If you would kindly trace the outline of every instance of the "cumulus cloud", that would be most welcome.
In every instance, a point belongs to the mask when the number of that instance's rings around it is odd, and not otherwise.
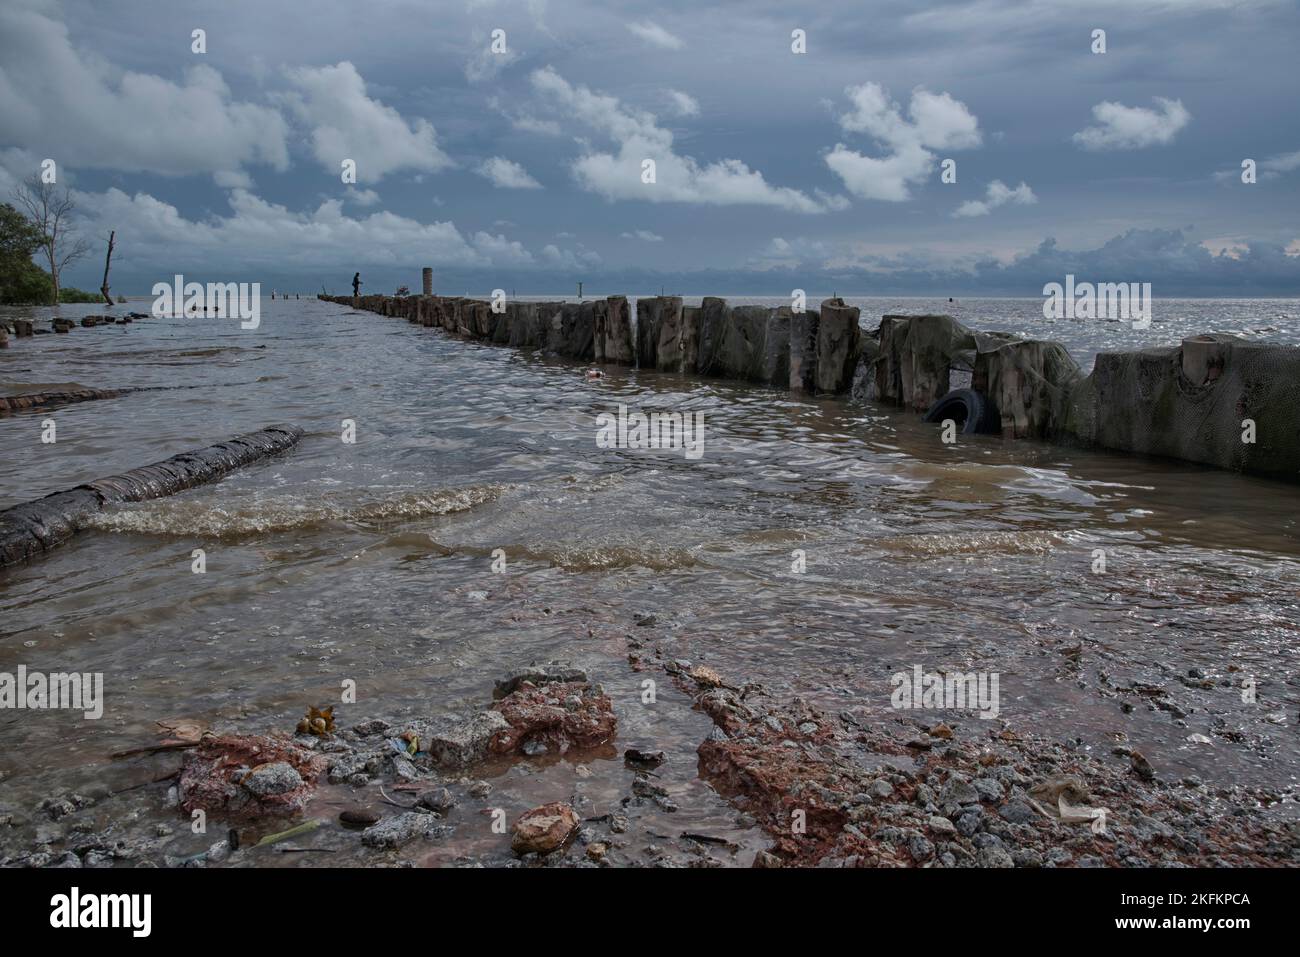
[[[1300,281],[1300,241],[1291,245],[1246,240],[1198,241],[1180,229],[1132,229],[1095,247],[1068,248],[1051,237],[1022,252],[1009,251],[1004,258],[968,249],[958,253],[938,254],[932,245],[909,248],[864,248],[860,242],[830,243],[820,240],[776,238],[747,263],[750,270],[763,273],[766,286],[792,282],[799,287],[822,279],[842,289],[857,281],[873,290],[873,295],[914,294],[1039,296],[1044,283],[1072,274],[1082,281],[1151,281],[1156,296],[1229,295],[1245,286],[1269,294],[1287,295]],[[730,281],[743,283],[745,274],[737,273]],[[772,279],[785,270],[790,276]]]
[[[655,243],[663,241],[664,237],[647,230],[639,229],[634,231],[621,233],[621,238]]]
[[[280,113],[272,108],[234,100],[220,72],[202,63],[187,68],[179,84],[156,75],[114,69],[93,52],[73,48],[65,25],[46,14],[44,4],[10,0],[0,6],[0,137],[69,166],[176,175],[235,171],[249,164],[265,164],[280,170],[288,168],[287,127]]]
[[[1266,180],[1274,179],[1300,168],[1300,151],[1290,153],[1280,154],[1257,162],[1257,179]],[[1242,173],[1242,168],[1217,171],[1213,178],[1222,181],[1237,181]]]
[[[638,37],[650,44],[664,49],[676,50],[685,46],[682,40],[657,24],[648,21],[633,22],[626,25],[628,30]]]
[[[1178,132],[1188,124],[1192,116],[1179,100],[1154,97],[1158,109],[1139,107],[1129,107],[1117,102],[1104,101],[1091,108],[1098,125],[1088,127],[1074,134],[1072,139],[1083,148],[1092,151],[1140,149],[1172,142]]]
[[[781,237],[775,237],[756,255],[750,258],[749,265],[757,270],[796,269],[807,263],[816,262],[826,259],[830,254],[829,248],[824,242],[800,237],[792,240],[787,240]]]
[[[1007,204],[1030,205],[1037,202],[1037,198],[1030,187],[1022,181],[1016,188],[1012,189],[999,180],[994,180],[987,185],[985,200],[970,200],[959,206],[953,215],[957,217],[975,217],[987,215],[994,209]]]
[[[935,94],[921,88],[913,92],[906,116],[879,83],[870,82],[845,89],[853,109],[837,118],[844,132],[866,134],[884,148],[887,155],[880,157],[866,156],[840,143],[826,154],[825,161],[828,167],[839,176],[850,193],[861,198],[897,202],[909,200],[911,187],[923,181],[931,174],[936,158],[934,151],[968,149],[980,146],[982,141],[977,119],[964,104],[945,93]]]
[[[675,90],[667,91],[673,110],[678,116],[687,117],[699,115],[700,109],[698,101],[687,93]]]
[[[1267,173],[1280,174],[1300,169],[1300,151],[1278,155],[1265,160],[1259,165]]]
[[[502,157],[493,157],[483,162],[476,170],[477,173],[490,181],[495,187],[515,189],[542,189],[541,184],[530,175],[520,164]]]
[[[540,251],[540,259],[543,264],[549,267],[572,269],[592,268],[601,264],[601,257],[595,252],[587,250],[579,245],[577,249],[561,249],[553,244],[548,244]]]
[[[377,205],[382,201],[378,193],[370,189],[359,189],[355,187],[349,187],[344,194],[344,200],[358,206],[367,207]]]
[[[541,118],[529,112],[505,107],[501,102],[499,98],[494,96],[488,99],[488,106],[496,111],[508,121],[513,128],[521,131],[550,136],[558,136],[562,134],[562,129],[559,123],[553,120]]]
[[[186,268],[204,272],[219,262],[222,269],[254,274],[261,269],[301,268],[305,271],[356,264],[387,267],[395,265],[482,268],[509,266],[536,267],[538,261],[521,243],[482,230],[466,236],[451,222],[424,223],[383,210],[355,216],[346,214],[342,199],[326,199],[316,209],[298,213],[239,188],[230,191],[228,214],[188,220],[176,207],[140,191],[133,195],[113,187],[102,193],[76,192],[78,206],[92,232],[114,229],[132,239],[122,247],[120,264],[127,268]]]
[[[590,149],[572,164],[572,172],[581,187],[610,199],[638,199],[654,202],[679,202],[716,205],[750,204],[772,206],[805,213],[824,212],[830,204],[798,190],[770,185],[760,172],[735,159],[723,159],[703,166],[692,157],[679,155],[673,151],[673,133],[659,126],[653,114],[622,105],[616,97],[597,93],[584,86],[574,86],[549,67],[532,73],[532,86],[546,101],[563,110],[565,114],[607,136],[619,146],[617,154]],[[648,158],[655,162],[656,182],[642,183],[642,163]]]
[[[520,59],[520,53],[508,42],[503,52],[493,52],[491,38],[480,31],[474,31],[471,43],[475,51],[466,61],[464,73],[468,82],[478,83],[495,78],[508,66]]]
[[[311,128],[311,140],[315,159],[329,172],[338,176],[344,159],[356,161],[358,182],[376,182],[394,171],[409,169],[437,172],[454,164],[437,145],[435,128],[426,120],[418,118],[409,124],[396,110],[366,95],[366,83],[352,63],[343,61],[333,66],[286,69],[286,76],[295,89],[283,97],[298,119]]]
[[[243,171],[235,170],[216,171],[213,175],[214,184],[220,188],[228,189],[234,188],[253,189],[252,177]]]

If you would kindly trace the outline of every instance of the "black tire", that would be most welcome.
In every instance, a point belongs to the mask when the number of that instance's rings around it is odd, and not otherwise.
[[[961,423],[961,434],[996,433],[1002,431],[999,413],[991,401],[981,393],[973,389],[965,388],[951,391],[936,402],[924,415],[924,422],[938,423],[950,418]]]

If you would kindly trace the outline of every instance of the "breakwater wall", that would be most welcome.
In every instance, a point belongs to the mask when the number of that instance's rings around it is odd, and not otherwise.
[[[859,310],[836,299],[825,300],[819,308],[796,313],[788,307],[729,306],[723,298],[705,297],[700,306],[684,306],[681,297],[663,296],[637,299],[634,317],[627,297],[619,296],[575,302],[502,302],[495,312],[490,301],[456,297],[368,295],[356,298],[321,295],[317,298],[446,331],[461,337],[545,353],[582,362],[634,366],[688,374],[710,375],[802,391],[846,394],[850,390],[861,346]]]
[[[446,331],[460,337],[549,354],[586,363],[612,364],[726,378],[811,394],[837,395],[910,409],[937,423],[951,418],[963,433],[991,432],[1015,439],[1032,439],[1165,457],[1300,482],[1300,348],[1214,335],[1194,336],[1176,346],[1098,354],[1091,374],[1085,374],[1060,343],[968,329],[947,315],[885,315],[873,331],[861,328],[859,310],[835,298],[798,313],[789,307],[731,306],[722,298],[705,297],[698,307],[672,296],[638,298],[634,317],[626,296],[570,302],[493,302],[462,297],[369,295],[353,298],[320,295],[320,299]]]

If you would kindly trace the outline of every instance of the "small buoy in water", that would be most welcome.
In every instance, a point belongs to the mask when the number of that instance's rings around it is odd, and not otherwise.
[[[586,378],[589,380],[603,379],[604,375],[602,371],[594,369],[589,369],[586,373]]]

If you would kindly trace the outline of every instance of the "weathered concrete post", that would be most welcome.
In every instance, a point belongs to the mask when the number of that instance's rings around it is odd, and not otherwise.
[[[659,326],[662,300],[657,298],[639,297],[636,304],[636,352],[638,364],[643,368],[654,369],[658,363]]]
[[[997,407],[1004,437],[1050,439],[1060,431],[1069,414],[1070,395],[1083,375],[1063,345],[1055,342],[1033,340],[1008,342],[995,350],[977,353],[971,385]]]
[[[596,363],[605,363],[607,359],[606,349],[608,318],[608,300],[597,300],[592,303],[593,321],[593,358]]]
[[[817,365],[815,376],[817,390],[836,394],[850,389],[860,347],[859,308],[845,305],[841,298],[827,299],[821,305],[817,337]]]
[[[626,296],[612,296],[607,298],[606,344],[605,357],[608,362],[630,366],[635,364],[635,350],[629,306]]]
[[[781,307],[782,310],[789,313],[790,347],[789,388],[794,391],[803,392],[812,392],[815,388],[816,352],[817,332],[820,318],[817,311],[808,309],[795,313],[791,307]]]
[[[424,296],[431,296],[433,293],[433,271],[431,267],[424,267],[422,271],[422,292]]]
[[[656,347],[657,364],[660,369],[671,372],[683,372],[687,346],[683,321],[684,311],[682,297],[670,296],[658,298],[658,333]],[[694,346],[690,347],[692,368],[694,363]]]
[[[723,374],[719,364],[725,327],[729,312],[725,298],[705,296],[697,314],[696,359],[695,371],[702,374]],[[688,367],[685,371],[691,371]]]

